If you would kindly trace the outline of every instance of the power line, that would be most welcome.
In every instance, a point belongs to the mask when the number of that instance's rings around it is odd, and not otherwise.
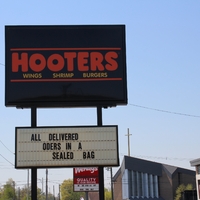
[[[194,159],[195,158],[190,158],[176,157],[162,156],[155,156],[141,155],[131,155],[132,157],[139,158],[153,159],[160,160],[160,159],[163,160],[172,160],[185,161],[189,161]],[[124,153],[120,153],[121,156],[127,155]]]
[[[167,113],[172,114],[185,116],[190,117],[200,118],[200,116],[199,115],[195,115],[182,113],[171,111],[169,111],[161,109],[152,108],[145,106],[143,106],[135,104],[130,103],[130,104],[127,105],[138,107],[145,109],[154,110],[155,111]],[[5,64],[0,63],[0,65],[5,66]]]
[[[1,140],[0,141],[5,148],[10,152],[13,154],[16,154],[14,153],[6,147],[6,144],[5,146]]]
[[[12,163],[3,156],[0,154],[1,157],[3,158],[9,163],[13,166],[15,165]]]
[[[137,107],[145,109],[152,110],[156,111],[161,112],[172,114],[185,116],[190,117],[200,118],[200,116],[198,115],[194,115],[182,113],[170,111],[160,109],[152,108],[144,106],[133,104],[128,104],[128,105]]]

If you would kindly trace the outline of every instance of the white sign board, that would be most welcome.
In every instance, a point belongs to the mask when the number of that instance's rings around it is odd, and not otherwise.
[[[104,126],[100,127],[94,126],[81,126],[83,127],[77,126],[79,127],[38,127],[34,128],[28,127],[16,127],[16,140],[15,163],[15,168],[28,168],[35,167],[40,168],[45,167],[68,167],[91,166],[119,166],[118,149],[118,126]]]

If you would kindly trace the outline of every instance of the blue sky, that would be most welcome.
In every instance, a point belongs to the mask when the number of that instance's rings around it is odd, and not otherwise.
[[[72,25],[103,24],[126,24],[127,79],[128,95],[128,105],[103,110],[103,125],[119,125],[119,151],[120,161],[122,161],[123,155],[127,155],[127,128],[130,128],[131,156],[190,169],[190,160],[199,158],[200,104],[200,28],[199,24],[200,14],[200,1],[176,0],[163,1],[159,0],[130,0],[122,1],[116,0],[102,1],[82,0],[64,1],[43,1],[35,0],[26,1],[22,0],[18,1],[0,1],[0,121],[0,168],[0,185],[4,184],[9,178],[13,178],[20,188],[27,181],[27,170],[16,170],[9,162],[14,163],[15,139],[15,126],[30,126],[30,109],[6,108],[4,103],[5,83],[5,38],[4,31],[5,25]],[[64,109],[38,109],[38,126],[49,126],[96,125],[96,108],[66,108]],[[57,185],[65,179],[72,178],[72,169],[49,169],[49,183]],[[38,179],[45,178],[45,170],[38,170]],[[109,183],[109,173],[105,171],[105,182]],[[158,111],[147,108],[169,111],[165,112]],[[192,116],[180,115],[175,113],[187,114]],[[41,187],[40,180],[37,185]]]

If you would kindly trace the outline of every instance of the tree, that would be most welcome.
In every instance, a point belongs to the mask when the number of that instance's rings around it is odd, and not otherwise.
[[[20,200],[27,200],[27,195],[29,194],[29,196],[28,200],[31,200],[30,193],[31,195],[31,189],[30,188],[28,189],[26,185],[24,187],[20,189]],[[28,191],[28,194],[27,193]]]
[[[106,187],[104,190],[105,198],[105,200],[112,200],[111,194],[111,190],[107,189]]]
[[[0,200],[27,200],[27,194],[28,196],[28,200],[31,200],[31,187],[28,189],[26,185],[22,188],[17,188],[19,189],[15,190],[15,182],[11,179],[9,179],[3,187],[4,188],[0,188]],[[46,200],[46,194],[44,194],[40,188],[37,188],[37,200]],[[49,193],[48,194],[48,200],[55,200],[55,198],[53,194]]]
[[[183,184],[181,184],[181,186],[180,184],[176,190],[176,195],[174,200],[180,200],[183,192],[186,190],[193,190],[193,185],[191,184],[187,184],[186,186]]]
[[[73,180],[71,179],[67,179],[69,180],[64,180],[62,184],[61,185],[61,194],[62,200],[80,200],[81,195],[82,196],[86,196],[84,194],[84,192],[74,192],[73,189]]]
[[[3,190],[0,188],[0,200],[1,200]]]
[[[15,187],[15,182],[11,179],[9,179],[3,187],[3,191],[2,189],[0,200],[6,200],[4,199],[9,200],[16,200]]]
[[[20,190],[20,200],[27,200],[27,188],[26,186]],[[37,188],[37,200],[44,200],[46,199],[46,195],[44,194],[40,188]],[[48,200],[54,200],[54,196],[53,195],[49,193],[48,196]],[[29,190],[29,196],[28,200],[31,200],[31,190]]]

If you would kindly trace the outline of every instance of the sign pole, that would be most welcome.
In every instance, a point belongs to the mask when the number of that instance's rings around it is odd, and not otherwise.
[[[34,167],[32,168],[31,169],[31,199],[33,200],[37,200],[37,169],[38,168]],[[31,107],[31,127],[34,128],[37,126],[37,118],[36,111],[36,107]]]
[[[104,200],[104,169],[102,165],[100,168],[99,166],[99,200]],[[98,127],[102,126],[102,108],[103,107],[99,106],[97,108],[97,126],[100,126]]]
[[[87,192],[86,190],[85,195],[86,200],[90,200],[88,198],[88,190]]]

